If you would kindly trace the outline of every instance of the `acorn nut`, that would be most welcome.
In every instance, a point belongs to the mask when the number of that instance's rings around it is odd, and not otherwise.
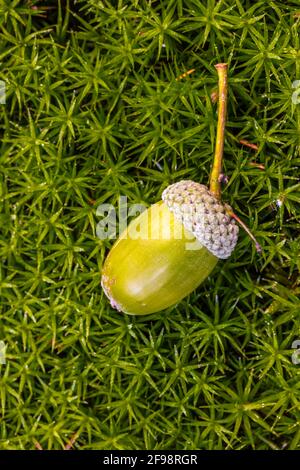
[[[244,224],[227,204],[221,202],[221,182],[227,181],[222,172],[222,166],[227,98],[227,64],[222,63],[215,66],[219,76],[218,109],[218,119],[215,152],[210,179],[209,189],[204,185],[188,180],[172,184],[164,190],[161,201],[153,205],[131,222],[114,245],[104,262],[101,283],[103,289],[113,307],[126,313],[141,315],[154,313],[174,305],[193,291],[213,270],[219,259],[225,259],[230,256],[236,245],[239,230],[235,220],[243,226],[255,243],[257,250],[261,251],[260,246]]]
[[[238,234],[238,227],[233,219],[226,214],[227,207],[211,194],[207,187],[192,181],[181,181],[170,186],[162,193],[162,202],[155,204],[130,223],[111,250],[103,266],[101,285],[114,308],[125,313],[141,315],[157,312],[177,303],[193,291],[211,272],[219,260],[228,258],[236,245]]]

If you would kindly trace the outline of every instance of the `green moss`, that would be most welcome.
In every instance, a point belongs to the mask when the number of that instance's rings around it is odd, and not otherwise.
[[[0,156],[0,259],[0,339],[6,344],[6,364],[0,364],[0,449],[60,449],[70,445],[79,449],[300,449],[300,365],[292,363],[293,342],[300,339],[299,222],[300,104],[292,103],[293,82],[300,78],[299,39],[299,5],[297,1],[278,2],[221,0],[104,1],[86,0],[49,2],[0,1],[0,79],[6,82],[6,104],[0,104],[1,151]],[[112,310],[100,286],[100,272],[104,257],[113,241],[100,241],[96,236],[96,206],[103,202],[117,203],[119,195],[126,195],[130,203],[155,203],[166,185],[184,178],[207,184],[212,159],[216,124],[216,108],[209,96],[217,88],[216,62],[229,62],[229,104],[225,151],[225,172],[230,178],[223,197],[252,229],[264,251],[258,255],[246,234],[240,233],[237,249],[229,260],[218,263],[212,276],[195,292],[168,313],[145,317],[129,317]],[[242,138],[258,145],[257,153],[239,142]],[[195,68],[195,73],[176,81],[182,73]],[[264,165],[264,170],[252,164]]]

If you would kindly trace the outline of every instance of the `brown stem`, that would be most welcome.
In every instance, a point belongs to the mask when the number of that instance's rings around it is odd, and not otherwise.
[[[221,63],[215,65],[218,75],[219,84],[218,99],[218,117],[217,130],[215,152],[213,164],[210,179],[210,192],[215,195],[216,198],[220,200],[221,198],[221,188],[220,177],[222,170],[222,163],[224,144],[225,124],[226,120],[227,102],[227,93],[228,89],[227,80],[227,73],[228,67],[226,63]]]
[[[224,147],[225,128],[227,108],[227,95],[228,91],[227,76],[228,67],[226,63],[215,64],[218,75],[218,117],[216,141],[214,159],[210,179],[210,191],[217,199],[221,200],[221,184],[224,179],[224,175],[222,175],[222,163]],[[249,229],[244,223],[232,210],[229,206],[225,205],[227,214],[234,219],[241,225],[248,235],[254,242],[257,251],[260,252],[262,251],[261,247]],[[246,141],[240,141],[245,144]]]
[[[250,230],[242,220],[233,212],[229,206],[226,206],[226,211],[228,215],[237,221],[246,232],[248,235],[253,241],[255,245],[257,252],[261,253],[262,251],[262,249],[260,245],[257,241],[253,234],[252,234]]]

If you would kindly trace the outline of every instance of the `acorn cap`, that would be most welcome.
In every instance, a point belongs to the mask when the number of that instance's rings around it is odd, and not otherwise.
[[[186,229],[193,233],[197,240],[218,258],[225,259],[229,257],[236,246],[239,229],[234,220],[226,213],[226,209],[232,209],[226,204],[224,204],[213,195],[206,186],[189,180],[184,180],[168,186],[163,192],[162,197],[163,201],[174,215],[176,219],[182,223]]]

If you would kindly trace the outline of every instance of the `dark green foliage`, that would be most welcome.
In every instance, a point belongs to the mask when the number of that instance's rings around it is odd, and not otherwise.
[[[0,449],[31,449],[39,445],[46,449],[60,449],[69,445],[83,449],[300,449],[300,365],[292,364],[293,342],[300,339],[299,222],[300,104],[292,104],[293,81],[300,78],[299,2],[215,0],[110,1],[86,0],[51,2],[0,0],[0,78],[6,82],[7,93],[6,104],[0,104],[1,150],[0,158],[1,198],[0,338],[7,346],[7,363],[0,366]],[[119,195],[127,195],[129,203],[155,203],[166,185],[184,178],[207,183],[212,160],[216,122],[216,106],[209,97],[217,88],[216,62],[229,62],[229,105],[225,152],[225,172],[230,178],[223,197],[252,229],[264,251],[258,255],[249,238],[242,231],[234,254],[227,262],[220,262],[212,275],[194,294],[167,312],[139,318],[122,315],[111,309],[100,287],[101,265],[112,241],[99,241],[95,234],[97,205],[103,202],[117,203]],[[239,143],[240,138],[258,144],[257,153]],[[182,80],[175,78],[194,67],[197,71]],[[265,165],[265,171],[250,162]]]

